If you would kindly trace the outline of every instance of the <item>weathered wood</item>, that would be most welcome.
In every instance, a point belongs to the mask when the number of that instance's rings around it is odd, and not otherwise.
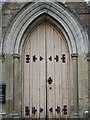
[[[46,115],[46,113],[49,118],[54,118],[67,117],[67,115],[63,115],[62,109],[65,104],[69,107],[70,106],[69,103],[70,96],[69,91],[69,73],[68,75],[69,64],[68,49],[67,44],[65,41],[65,39],[62,34],[57,31],[53,26],[48,23],[42,23],[27,37],[27,41],[24,46],[25,46],[24,56],[29,53],[30,59],[29,63],[26,63],[25,59],[24,62],[24,77],[23,75],[24,80],[23,84],[24,94],[24,109],[26,105],[30,107],[29,117],[32,118],[45,118]],[[64,55],[65,54],[66,59],[64,63],[61,58],[63,53]],[[32,108],[36,109],[36,111],[32,113]],[[52,80],[49,84],[48,79],[50,79]],[[33,59],[33,55],[34,57],[36,59]],[[50,58],[51,56],[52,60],[48,58]],[[25,110],[24,112],[24,117],[25,115]],[[60,110],[59,112],[59,108],[60,106]],[[42,59],[39,58],[42,57]]]

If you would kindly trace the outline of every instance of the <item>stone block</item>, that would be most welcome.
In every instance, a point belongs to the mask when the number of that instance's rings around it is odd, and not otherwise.
[[[9,21],[12,16],[13,15],[6,15],[2,16],[2,27],[6,27],[7,26]]]

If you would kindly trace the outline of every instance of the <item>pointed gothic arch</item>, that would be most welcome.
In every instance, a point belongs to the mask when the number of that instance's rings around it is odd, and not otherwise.
[[[71,55],[73,53],[87,53],[88,51],[88,37],[86,33],[83,29],[82,27],[75,16],[69,11],[67,7],[66,7],[61,4],[56,3],[52,3],[46,2],[48,3],[38,2],[40,3],[35,3],[28,5],[24,11],[22,9],[20,12],[13,20],[11,25],[6,33],[5,37],[4,38],[2,47],[3,49],[3,53],[18,54],[19,54],[19,48],[21,41],[21,39],[25,31],[29,25],[31,25],[32,22],[40,16],[44,14],[46,14],[52,18],[57,22],[59,26],[58,28],[60,28],[61,25],[63,29],[64,30],[68,37],[67,42],[69,46],[70,51]]]

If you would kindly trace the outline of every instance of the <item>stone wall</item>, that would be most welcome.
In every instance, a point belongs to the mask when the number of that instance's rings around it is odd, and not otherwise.
[[[90,6],[85,2],[70,2],[65,4],[76,14],[84,29],[86,29],[88,33],[89,37],[90,37],[89,31],[90,29]]]
[[[2,10],[2,32],[4,36],[6,29],[6,27],[7,29],[10,24],[12,20],[18,12],[21,8],[22,10],[22,8],[25,4],[26,3],[14,2],[7,2],[3,5]]]

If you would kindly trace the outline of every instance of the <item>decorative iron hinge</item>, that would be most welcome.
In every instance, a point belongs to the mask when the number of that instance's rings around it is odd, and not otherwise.
[[[58,113],[60,113],[60,107],[58,105],[57,108],[54,110]]]
[[[40,56],[40,61],[44,60],[42,59],[44,58]]]
[[[59,56],[57,54],[55,58],[54,58],[56,61],[57,63],[59,60]]]
[[[67,105],[64,105],[63,112],[65,116],[67,113]]]
[[[52,61],[52,57],[51,56],[48,58],[51,62]]]
[[[34,114],[38,111],[37,110],[34,106],[32,109],[32,113]]]
[[[43,112],[43,108],[39,108],[41,109],[38,111]]]
[[[25,115],[29,116],[27,115],[29,115],[29,110],[30,112],[29,107],[30,106],[26,106],[25,109]]]
[[[33,61],[34,63],[37,59],[35,55],[33,57]]]
[[[29,63],[30,59],[29,55],[27,53],[26,58],[26,63]]]
[[[65,55],[66,56],[65,54],[62,54],[62,58],[61,58],[63,63],[67,62],[65,61],[66,59]]]
[[[53,112],[53,108],[50,108],[49,111],[52,112]]]

